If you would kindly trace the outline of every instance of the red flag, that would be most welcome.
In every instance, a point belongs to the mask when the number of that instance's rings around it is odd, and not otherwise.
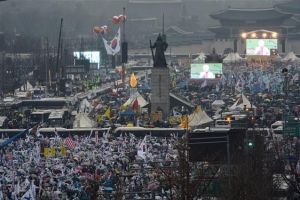
[[[137,98],[136,98],[132,106],[132,110],[136,110],[138,107],[138,102]]]
[[[64,142],[68,148],[69,147],[70,149],[74,149],[75,148],[75,144],[71,137],[67,137]]]

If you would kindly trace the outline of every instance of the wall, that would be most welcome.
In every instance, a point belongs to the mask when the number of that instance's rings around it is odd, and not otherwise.
[[[215,48],[217,54],[222,55],[225,49],[228,48],[234,49],[234,41],[232,40],[205,40],[200,44],[183,45],[179,46],[169,46],[166,52],[166,54],[170,54],[170,47],[171,49],[171,53],[176,54],[196,54],[202,52],[206,54],[210,54],[211,53],[213,48]],[[300,54],[300,40],[286,40],[286,53],[292,51],[296,54]],[[129,45],[128,55],[129,54],[151,54],[151,52],[147,49],[131,49]],[[242,40],[238,38],[237,45],[237,50],[239,54],[244,54],[244,52],[246,48],[246,41],[242,42]],[[278,42],[278,53],[282,53],[281,43],[279,39]]]

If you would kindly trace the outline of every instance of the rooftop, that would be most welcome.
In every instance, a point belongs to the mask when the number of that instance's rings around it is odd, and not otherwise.
[[[240,21],[245,20],[260,20],[264,21],[268,20],[285,19],[289,18],[294,15],[291,13],[284,12],[276,8],[257,8],[253,9],[235,8],[228,7],[227,9],[219,12],[210,14],[210,17],[214,19],[221,20],[236,20]]]
[[[275,5],[276,8],[283,11],[288,12],[295,14],[300,14],[300,1],[298,0],[293,0],[293,1],[282,3]]]

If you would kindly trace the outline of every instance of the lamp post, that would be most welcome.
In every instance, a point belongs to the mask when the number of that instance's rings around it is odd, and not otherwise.
[[[285,135],[285,128],[284,128],[286,124],[286,103],[287,99],[288,85],[288,79],[287,74],[288,76],[288,70],[287,68],[283,68],[282,71],[283,76],[284,74],[284,95],[285,93],[284,102],[283,118],[282,122],[283,120],[283,135]]]

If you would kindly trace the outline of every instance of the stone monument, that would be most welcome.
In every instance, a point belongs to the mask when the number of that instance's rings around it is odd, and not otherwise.
[[[151,111],[152,115],[156,111],[161,111],[164,118],[169,116],[170,108],[170,99],[169,90],[170,80],[169,69],[167,66],[166,60],[164,52],[165,52],[168,46],[168,45],[162,38],[160,34],[153,46],[150,39],[150,46],[152,54],[153,60],[153,67],[151,71],[151,81],[152,85],[151,94]],[[155,54],[153,53],[153,49],[155,49]]]

